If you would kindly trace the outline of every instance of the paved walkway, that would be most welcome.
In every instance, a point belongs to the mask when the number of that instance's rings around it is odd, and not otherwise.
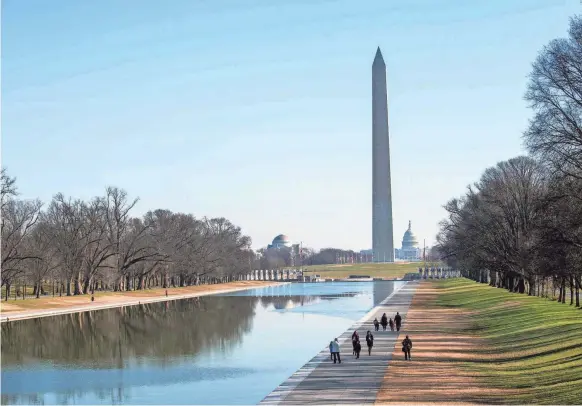
[[[367,330],[374,331],[373,322],[374,318],[380,319],[383,313],[390,317],[400,312],[405,327],[407,312],[419,282],[409,282],[385,300],[339,337],[342,364],[333,364],[327,345],[319,354],[301,368],[264,399],[260,404],[269,405],[335,404],[371,404],[375,402],[378,391],[382,385],[388,363],[391,359],[398,333],[389,331],[383,332],[381,326],[379,332],[374,333],[374,345],[371,356],[368,355],[365,337]],[[352,354],[351,336],[355,328],[358,332],[362,343],[362,352],[358,361]]]

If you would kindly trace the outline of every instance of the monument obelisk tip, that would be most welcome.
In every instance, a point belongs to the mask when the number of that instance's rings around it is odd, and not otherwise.
[[[384,60],[379,46],[378,46],[376,54],[374,60],[374,64],[379,63],[379,62],[384,63]]]

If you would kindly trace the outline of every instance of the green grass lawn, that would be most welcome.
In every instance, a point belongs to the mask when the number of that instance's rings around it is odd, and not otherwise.
[[[514,404],[582,404],[582,311],[574,307],[546,299],[517,294],[464,279],[454,279],[434,282],[442,291],[438,298],[438,305],[448,307],[459,307],[473,311],[471,333],[484,338],[490,345],[480,350],[483,356],[478,361],[469,361],[465,365],[482,377],[489,387],[501,389],[519,390],[518,394],[499,398],[494,395],[483,402]],[[499,354],[496,359],[487,359],[489,354]]]
[[[324,278],[345,278],[351,275],[355,275],[368,276],[378,278],[386,278],[390,279],[403,277],[407,273],[418,273],[418,267],[423,264],[419,262],[415,263],[372,263],[350,264],[338,264],[322,265],[304,266],[303,269],[307,269],[307,274],[312,275],[317,274]]]

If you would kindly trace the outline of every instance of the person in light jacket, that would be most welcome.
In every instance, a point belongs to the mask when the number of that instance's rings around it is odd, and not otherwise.
[[[334,341],[332,341],[334,340],[330,341],[329,345],[330,355],[330,360],[333,360],[333,345]]]
[[[341,363],[340,350],[340,348],[339,343],[337,338],[335,338],[335,340],[330,343],[330,350],[332,354],[334,365],[337,362]]]

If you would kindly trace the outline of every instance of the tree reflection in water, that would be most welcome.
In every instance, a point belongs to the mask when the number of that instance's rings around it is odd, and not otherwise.
[[[272,305],[277,310],[322,301],[321,296],[281,296],[243,297],[216,296],[138,305],[134,306],[18,321],[2,324],[2,337],[1,360],[3,368],[45,361],[70,367],[113,368],[124,368],[128,362],[134,364],[144,359],[164,365],[185,356],[192,356],[211,351],[230,352],[240,343],[243,335],[251,331],[255,306],[259,302],[265,309]],[[326,296],[327,301],[333,297]]]
[[[24,382],[21,389],[13,388],[15,376],[8,379],[12,371],[23,371],[49,367],[79,369],[78,378],[83,375],[82,370],[104,371],[126,369],[137,366],[168,366],[182,362],[188,357],[195,357],[216,352],[226,354],[235,350],[243,342],[243,336],[252,330],[256,306],[261,306],[266,309],[286,309],[344,297],[354,296],[362,292],[346,292],[336,295],[304,296],[295,295],[279,296],[213,296],[148,304],[4,323],[1,327],[1,363],[3,370],[3,392],[1,398],[2,404],[41,404],[45,402],[43,394],[26,393],[28,385]],[[129,401],[129,392],[123,387],[95,387],[92,392],[107,403],[117,404]],[[57,403],[76,403],[88,390],[80,385],[74,389],[61,387],[55,399]],[[180,370],[174,370],[168,374],[151,376],[158,384],[162,381],[174,382],[179,379]],[[148,373],[132,377],[145,385],[150,384]],[[204,374],[224,373],[206,368]],[[128,386],[130,378],[125,375],[124,384]],[[230,371],[235,374],[245,372]]]

